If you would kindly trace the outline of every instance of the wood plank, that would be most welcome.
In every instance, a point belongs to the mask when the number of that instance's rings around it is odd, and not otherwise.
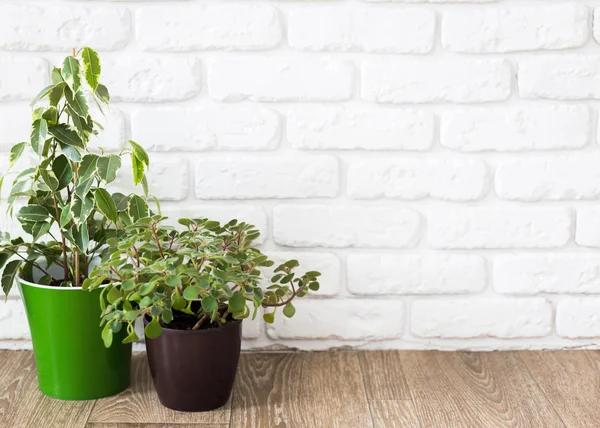
[[[168,409],[161,404],[155,391],[147,362],[145,353],[137,353],[133,355],[132,368],[132,381],[129,389],[115,396],[97,400],[88,421],[90,423],[127,423],[150,424],[229,424],[231,409],[231,400],[223,407],[214,411],[193,413],[175,411]]]
[[[508,352],[495,353],[443,352],[410,352],[401,354],[401,360],[419,419],[424,426],[445,426],[462,427],[487,426],[560,427],[564,424],[529,373],[524,363],[519,359],[517,354]]]
[[[12,405],[2,407],[8,410],[2,422],[4,426],[16,428],[44,427],[53,428],[84,428],[94,401],[66,401],[53,399],[42,394],[39,390],[37,384],[37,374],[34,364],[33,352],[21,352],[15,353],[20,363],[10,368],[10,375],[3,376],[0,382],[0,395],[3,400],[13,401]],[[14,400],[9,399],[12,395]]]
[[[362,379],[357,354],[345,352],[327,352],[329,353],[259,354],[243,354],[233,395],[232,428],[247,427],[255,428],[268,427],[276,427],[313,428],[317,427],[364,428],[372,426],[372,422]]]
[[[596,351],[573,350],[574,351],[523,351],[518,354],[526,364],[534,378],[567,426],[572,427],[581,427],[600,426],[600,354]]]
[[[20,407],[20,405],[25,394],[25,388],[31,386],[27,384],[31,370],[34,370],[33,354],[31,352],[19,351],[2,351],[2,369],[0,372],[0,421],[6,421],[11,413],[13,420]]]
[[[88,423],[85,428],[228,428],[230,424],[143,424],[117,423]]]
[[[375,427],[421,427],[419,422],[402,367],[400,359],[400,351],[363,351],[358,354],[365,387]]]

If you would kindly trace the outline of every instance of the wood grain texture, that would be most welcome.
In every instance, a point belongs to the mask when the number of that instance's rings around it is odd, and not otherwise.
[[[373,421],[375,427],[420,427],[420,425],[401,364],[399,351],[372,351],[359,353],[359,360]]]
[[[426,352],[408,352],[401,354],[401,360],[419,420],[423,426],[443,426],[462,427],[485,426],[562,427],[564,424],[530,374],[525,365],[515,353]]]
[[[154,424],[120,423],[88,423],[85,428],[228,428],[230,424]]]
[[[361,428],[376,427],[497,427],[508,426],[531,427],[600,427],[600,351],[493,352],[489,353],[403,351],[243,354],[231,402],[227,407],[209,413],[186,413],[171,411],[161,406],[155,394],[144,353],[134,355],[132,388],[115,397],[95,401],[60,401],[44,396],[38,390],[33,354],[25,351],[0,351],[0,428],[160,428],[319,427]]]
[[[139,353],[133,355],[132,368],[132,381],[129,389],[115,396],[97,400],[89,419],[89,423],[105,423],[174,424],[229,424],[231,411],[230,406],[231,400],[223,407],[214,411],[199,413],[192,413],[173,411],[161,405],[154,389],[145,353]]]
[[[0,410],[2,414],[0,421],[2,426],[14,428],[47,427],[76,428],[84,428],[94,401],[67,401],[52,399],[42,394],[37,387],[37,373],[35,369],[33,353],[29,352],[16,351],[13,358],[5,359],[3,358],[5,373],[0,379]]]
[[[578,350],[554,352],[547,351],[535,352],[519,352],[520,356],[557,412],[568,427],[600,427],[600,353],[596,351],[584,351]]]
[[[340,352],[324,353],[264,354],[243,354],[241,360],[233,396],[231,428],[247,427],[252,428],[270,427],[311,428],[320,427],[359,428],[372,427],[372,422],[356,353]]]

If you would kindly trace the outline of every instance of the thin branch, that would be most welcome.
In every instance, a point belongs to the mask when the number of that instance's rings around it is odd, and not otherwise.
[[[299,294],[305,289],[307,285],[306,284],[300,288],[295,292],[286,300],[282,302],[276,303],[270,304],[272,303],[264,303],[263,301],[262,306],[265,307],[279,307],[287,305],[289,303]]]
[[[16,255],[25,261],[25,262],[30,263],[41,271],[47,275],[52,276],[36,262],[34,261],[29,260],[24,257],[19,253],[13,249],[8,249],[15,255]]]
[[[162,260],[163,259],[165,258],[161,243],[156,232],[156,225],[153,223],[151,227],[151,230],[154,238],[156,242],[161,255]]]
[[[208,318],[208,314],[204,314],[199,320],[193,327],[192,329],[194,330],[198,330],[204,323]]]

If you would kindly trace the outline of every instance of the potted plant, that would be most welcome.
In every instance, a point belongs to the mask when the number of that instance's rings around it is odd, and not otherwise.
[[[261,269],[273,266],[274,262],[250,244],[260,235],[254,226],[233,220],[224,225],[205,219],[180,219],[179,223],[186,228],[181,231],[160,224],[164,217],[156,215],[143,218],[126,227],[126,233],[118,239],[109,239],[111,256],[93,270],[83,286],[91,289],[108,280],[110,284],[105,289],[108,302],[102,309],[103,338],[108,347],[113,340],[113,335],[126,323],[128,335],[126,341],[137,340],[134,323],[137,318],[144,317],[147,354],[155,387],[162,404],[172,409],[184,411],[205,411],[225,405],[231,393],[240,354],[242,320],[250,316],[255,317],[261,307],[265,308],[264,320],[272,324],[277,309],[282,307],[284,316],[291,317],[296,313],[292,300],[320,287],[317,278],[321,274],[315,271],[296,276],[293,270],[299,265],[295,259],[277,266],[265,292],[261,286]]]
[[[139,206],[145,203],[144,198],[134,195],[110,194],[105,186],[116,178],[123,156],[131,154],[135,185],[141,183],[147,192],[145,169],[149,163],[147,153],[133,141],[118,154],[92,153],[89,149],[90,140],[103,128],[90,115],[89,100],[96,103],[100,111],[109,101],[109,91],[100,83],[101,65],[98,53],[87,47],[63,60],[62,68],[53,68],[52,84],[42,90],[32,103],[34,107],[30,141],[16,144],[10,151],[10,167],[25,153],[37,159],[33,168],[7,173],[15,175],[7,202],[11,217],[17,201],[26,203],[15,214],[28,239],[12,238],[3,232],[0,247],[0,267],[4,267],[1,281],[4,292],[8,294],[15,281],[19,284],[29,323],[37,368],[39,388],[45,394],[55,398],[78,400],[99,398],[117,393],[128,387],[132,345],[118,343],[107,349],[99,337],[101,331],[98,320],[101,311],[97,304],[104,286],[100,284],[93,293],[82,290],[81,285],[95,261],[108,257],[106,240],[121,233],[125,225],[139,218]]]

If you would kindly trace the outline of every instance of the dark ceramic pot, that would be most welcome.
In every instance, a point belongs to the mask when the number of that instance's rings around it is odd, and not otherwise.
[[[222,327],[195,331],[163,328],[162,334],[156,339],[146,338],[147,355],[154,384],[160,401],[164,406],[174,410],[193,412],[209,411],[225,405],[230,397],[238,365],[241,346],[241,320],[235,320]]]

